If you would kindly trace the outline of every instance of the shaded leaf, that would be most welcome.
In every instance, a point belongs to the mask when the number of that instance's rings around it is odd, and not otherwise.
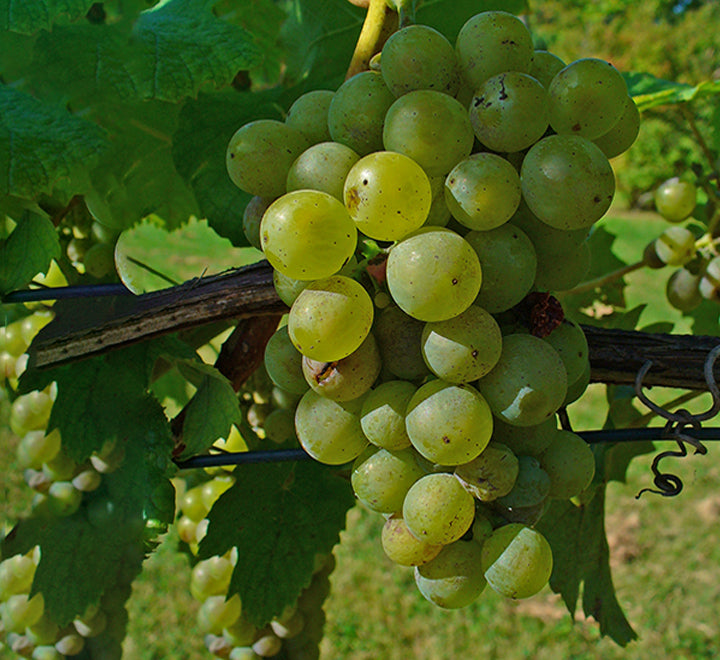
[[[0,0],[0,29],[25,34],[32,34],[41,30],[51,30],[56,23],[65,23],[75,20],[84,16],[93,4],[93,0]]]

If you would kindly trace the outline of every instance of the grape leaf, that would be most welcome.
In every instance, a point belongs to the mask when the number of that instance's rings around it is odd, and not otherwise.
[[[629,92],[640,112],[659,106],[687,102],[702,97],[720,94],[720,81],[704,81],[695,86],[660,79],[647,73],[632,72],[623,74],[627,84]]]
[[[60,257],[60,246],[57,232],[49,219],[32,213],[26,213],[18,222],[17,226],[6,240],[0,241],[0,295],[8,293],[13,290],[23,287],[40,272],[47,273],[51,259]]]
[[[229,593],[239,593],[247,619],[261,628],[287,606],[294,604],[302,589],[310,583],[316,554],[329,554],[339,539],[339,531],[344,528],[346,511],[355,504],[350,485],[327,467],[309,461],[283,464],[263,464],[243,466],[234,486],[220,497],[209,514],[210,521],[207,534],[200,544],[199,557],[203,559],[223,554],[233,547],[238,547],[239,559],[233,573]]]
[[[8,30],[24,34],[31,34],[41,30],[50,30],[56,23],[64,23],[75,20],[85,15],[93,3],[93,0],[0,0],[0,30]]]
[[[42,192],[50,193],[53,188],[58,186],[71,192],[78,192],[84,182],[81,177],[88,165],[94,163],[108,145],[104,132],[96,125],[72,115],[64,109],[48,105],[3,84],[0,88],[0,177],[2,184],[0,195],[11,195],[33,199]]]

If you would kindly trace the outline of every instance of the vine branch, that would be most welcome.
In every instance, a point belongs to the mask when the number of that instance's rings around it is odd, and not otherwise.
[[[347,80],[358,73],[368,70],[370,60],[376,53],[380,51],[384,42],[397,26],[397,14],[390,9],[385,0],[369,0],[368,11],[349,66],[346,75]]]

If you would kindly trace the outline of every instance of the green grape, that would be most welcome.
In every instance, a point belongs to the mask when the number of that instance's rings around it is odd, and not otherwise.
[[[21,438],[16,451],[19,465],[23,468],[32,468],[38,470],[42,469],[42,464],[51,460],[60,452],[61,442],[60,432],[57,428],[47,434],[42,430],[29,431]]]
[[[241,612],[241,616],[230,626],[226,626],[223,630],[223,636],[228,642],[234,646],[247,646],[251,644],[256,637],[258,632],[257,627],[243,617]]]
[[[283,444],[289,442],[293,444],[297,444],[297,438],[294,426],[294,410],[282,409],[274,409],[269,413],[265,419],[264,425],[265,437],[278,444]]]
[[[345,204],[358,230],[373,239],[392,241],[400,239],[422,226],[429,212],[432,196],[429,180],[422,168],[410,158],[400,153],[381,151],[366,156],[358,161],[350,170],[344,184],[344,198]]]
[[[510,598],[525,598],[536,594],[548,583],[553,565],[551,548],[546,539],[537,531],[520,523],[513,523],[495,530],[490,538],[486,540],[482,548],[482,569],[490,587],[499,593]]]
[[[517,210],[521,199],[520,177],[514,167],[507,161],[498,155],[487,153],[481,153],[472,155],[458,163],[447,176],[445,187],[445,201],[453,217],[464,226],[474,230],[486,231],[500,226],[507,222]]]
[[[264,366],[272,382],[285,390],[294,394],[304,394],[308,388],[308,384],[303,374],[302,365],[302,355],[295,347],[290,338],[287,325],[278,328],[266,345],[264,356]]]
[[[591,376],[591,366],[589,361],[587,361],[583,370],[579,377],[574,381],[568,384],[568,390],[564,401],[563,406],[567,406],[579,399],[585,392],[590,382]]]
[[[27,394],[19,395],[11,405],[9,425],[15,435],[22,436],[30,431],[44,429],[47,426],[53,402],[51,397],[46,391],[32,391]]]
[[[715,257],[706,264],[706,265],[698,286],[699,291],[702,297],[709,300],[717,300],[720,296],[720,257]]]
[[[382,546],[385,553],[394,563],[404,566],[417,566],[426,563],[436,557],[443,548],[443,544],[431,544],[423,540],[416,538],[408,528],[401,514],[397,513],[388,518],[383,527],[381,537]]]
[[[529,148],[544,135],[548,127],[547,91],[536,78],[518,71],[507,71],[488,79],[477,89],[470,105],[469,115],[475,135],[479,141],[489,149],[499,152],[516,152]]]
[[[545,421],[537,425],[520,427],[506,423],[499,419],[495,420],[492,440],[503,444],[510,448],[515,455],[525,455],[537,457],[549,446],[555,436],[557,429],[557,422],[555,416],[552,416]]]
[[[346,357],[358,348],[369,334],[373,319],[374,311],[372,300],[363,287],[356,281],[344,276],[336,276],[314,282],[302,291],[291,308],[288,323],[288,330],[291,341],[303,355],[316,360],[331,362]]]
[[[470,154],[474,140],[473,130],[466,109],[456,99],[444,93],[432,90],[416,90],[403,95],[394,102],[387,112],[383,129],[383,144],[385,149],[406,155],[418,163],[429,176],[444,175],[451,171],[456,164]]]
[[[655,191],[654,196],[655,205],[658,212],[667,220],[671,222],[681,222],[690,216],[695,209],[697,192],[695,185],[687,181],[683,181],[676,177],[664,181]]]
[[[34,648],[31,656],[32,660],[63,660],[65,656],[58,651],[54,646],[48,645],[39,645]]]
[[[382,49],[381,72],[386,84],[392,93],[397,97],[412,91],[422,89],[431,89],[454,96],[460,87],[460,75],[457,60],[453,46],[440,32],[426,25],[410,25],[399,30],[389,37]]]
[[[524,159],[521,170],[521,183],[524,200],[532,211],[540,220],[554,228],[568,230],[587,228],[600,218],[609,208],[615,189],[615,178],[607,158],[597,146],[585,138],[575,135],[554,135],[542,139],[531,147]]]
[[[482,268],[483,281],[475,303],[493,314],[505,311],[521,302],[530,291],[536,278],[537,258],[533,243],[523,230],[510,223],[506,223],[501,226],[488,231],[471,231],[463,237],[473,248],[477,254]]]
[[[282,621],[274,620],[270,623],[273,633],[278,637],[282,639],[291,639],[299,634],[303,630],[305,623],[304,615],[300,611],[296,611],[292,616],[284,619]]]
[[[380,373],[381,361],[376,341],[370,332],[360,347],[348,356],[338,361],[328,362],[313,360],[306,357],[302,357],[302,371],[307,382],[313,390],[325,397],[338,401],[348,401],[364,395],[371,387]]]
[[[318,461],[325,464],[336,465],[347,463],[358,457],[368,444],[361,427],[359,418],[362,401],[357,399],[349,402],[334,402],[309,389],[298,404],[295,415],[295,425],[298,438],[305,451]]]
[[[471,526],[474,517],[475,507],[473,498],[454,475],[447,473],[436,473],[423,476],[414,482],[407,492],[402,507],[402,515],[409,530],[417,538],[433,545],[440,544],[446,545],[461,538]]]
[[[54,458],[43,463],[42,471],[53,481],[69,481],[76,473],[77,469],[77,465],[74,460],[67,455],[61,448]]]
[[[115,471],[123,462],[125,455],[125,450],[124,445],[118,443],[113,439],[104,443],[100,451],[92,454],[90,460],[93,467],[100,473],[107,474]]]
[[[518,460],[513,452],[508,447],[492,440],[479,456],[467,463],[457,466],[454,472],[466,489],[477,499],[484,501],[491,501],[508,494],[512,489],[518,476],[519,468]]]
[[[490,441],[493,423],[491,412],[484,398],[470,385],[456,385],[438,379],[429,382],[419,388],[409,402],[406,414],[406,430],[413,446],[426,458],[435,463],[447,466],[463,464],[472,460],[482,452]]]
[[[414,572],[417,588],[426,599],[445,609],[455,609],[464,607],[476,600],[485,588],[486,581],[481,568],[482,547],[473,541],[458,541],[443,548],[439,554],[431,561],[415,568]]]
[[[417,389],[415,385],[407,381],[393,380],[384,382],[369,392],[363,401],[361,412],[361,426],[365,435],[372,444],[391,451],[396,451],[410,446],[410,442],[405,425],[405,411],[410,400]]]
[[[86,273],[96,278],[103,278],[115,272],[114,250],[114,246],[106,243],[96,243],[87,250],[84,255],[83,262]]]
[[[32,626],[38,622],[42,616],[44,611],[44,601],[42,593],[37,593],[32,598],[27,594],[17,594],[9,596],[0,606],[1,619],[5,632],[19,633],[20,634],[24,633],[26,627]]]
[[[490,313],[476,305],[471,305],[467,310],[448,320],[427,323],[423,331],[421,346],[424,359],[433,373],[443,380],[453,383],[468,383],[482,377],[490,371],[499,359],[502,347],[502,340],[500,328]]]
[[[344,181],[353,166],[361,157],[347,146],[336,142],[322,142],[312,146],[301,154],[293,163],[288,173],[287,182],[287,192],[304,189],[317,190],[329,194],[342,202]]]
[[[475,519],[471,528],[472,540],[481,546],[485,541],[485,540],[491,536],[493,531],[493,526],[489,519],[480,513],[476,511]]]
[[[299,280],[287,277],[277,270],[273,270],[273,283],[276,291],[281,300],[290,308],[302,290],[310,284],[312,280]]]
[[[357,241],[357,232],[348,212],[340,201],[324,192],[309,190],[289,192],[271,204],[263,216],[260,231],[263,252],[272,266],[287,276],[295,279],[310,280],[328,277],[338,272],[354,253]]]
[[[593,58],[584,58],[572,62],[556,74],[548,89],[548,104],[550,125],[559,134],[578,135],[592,140],[606,134],[618,121],[624,112],[628,95],[627,85],[621,74],[608,62]]]
[[[383,367],[395,377],[412,381],[421,379],[430,373],[421,353],[421,337],[424,327],[424,323],[410,316],[398,307],[393,305],[386,308],[377,316],[373,330],[381,355]]]
[[[29,342],[26,342],[23,336],[21,322],[16,321],[0,328],[0,351],[6,351],[16,358],[27,350]]]
[[[230,489],[234,485],[235,481],[233,477],[222,475],[214,478],[204,483],[201,488],[201,496],[204,507],[210,510],[214,504],[224,492]]]
[[[235,185],[250,194],[270,198],[277,198],[285,192],[287,173],[294,160],[309,146],[307,138],[299,131],[292,127],[275,120],[262,119],[248,123],[237,130],[230,140],[226,155],[226,165],[229,176]]]
[[[566,66],[565,62],[556,55],[546,50],[535,50],[530,65],[529,74],[540,82],[546,88],[548,88],[552,80],[558,72]]]
[[[91,492],[97,489],[100,485],[102,481],[102,475],[91,467],[90,469],[84,470],[74,476],[71,481],[72,485],[79,491],[84,492]]]
[[[31,342],[40,330],[52,320],[53,316],[51,313],[36,312],[20,320],[20,331],[25,347],[29,347]],[[0,344],[3,342],[0,339]]]
[[[7,600],[10,596],[29,592],[33,581],[35,570],[35,565],[31,558],[25,555],[18,554],[10,557],[4,560],[0,563],[0,602]]]
[[[383,122],[388,109],[396,98],[387,87],[381,74],[373,71],[367,71],[358,74],[347,80],[338,88],[330,105],[328,117],[329,130],[332,140],[346,145],[362,156],[382,149]]]
[[[252,649],[259,657],[271,657],[276,655],[282,650],[282,640],[273,634],[267,634],[260,637],[252,644]]]
[[[7,351],[2,351],[0,354],[0,385],[4,384],[4,380],[7,379],[13,381],[18,377],[16,369],[17,358]]]
[[[258,660],[259,656],[255,652],[250,646],[246,647],[239,646],[233,648],[230,653],[228,657],[229,660]]]
[[[461,313],[470,306],[478,294],[482,280],[482,270],[476,253],[462,237],[448,229],[440,228],[421,228],[394,246],[388,257],[386,274],[390,294],[401,309],[414,318],[424,321],[438,321],[448,319]]]
[[[567,391],[567,377],[564,365],[556,350],[543,340],[528,334],[512,334],[504,337],[501,357],[491,372],[478,381],[477,387],[486,399],[494,415],[507,423],[519,426],[530,426],[540,424],[553,414],[563,402]]]
[[[369,508],[377,512],[391,514],[401,510],[407,492],[416,481],[426,474],[421,466],[418,455],[411,447],[393,452],[370,445],[358,456],[353,465],[351,475],[351,483],[356,497]]]
[[[260,227],[263,215],[267,209],[274,200],[257,196],[253,196],[244,209],[242,222],[243,232],[250,245],[258,250],[262,250],[260,234]]]
[[[201,602],[205,601],[209,596],[217,596],[226,594],[229,587],[233,569],[232,561],[224,557],[216,556],[198,562],[192,569],[190,584],[190,589],[191,593],[195,599]]]
[[[218,635],[222,633],[223,628],[232,626],[239,617],[241,612],[241,603],[239,595],[235,594],[226,600],[226,595],[208,596],[203,602],[198,610],[197,619],[198,627],[204,632]]]
[[[335,94],[332,90],[313,90],[302,95],[296,99],[290,107],[285,118],[285,123],[304,134],[311,145],[331,140],[328,126],[328,118],[329,108]]]
[[[445,176],[437,176],[435,177],[429,177],[432,194],[432,200],[429,212],[423,226],[446,227],[451,217],[450,211],[445,200]]]
[[[497,499],[498,503],[511,509],[525,509],[542,504],[549,494],[551,485],[549,476],[543,469],[538,459],[530,456],[518,456],[518,470],[516,480],[510,492]]]
[[[680,226],[671,226],[664,230],[660,236],[655,240],[654,245],[655,252],[660,260],[667,265],[677,266],[681,266],[687,263],[693,259],[696,253],[695,238],[694,234],[687,228]]]
[[[72,656],[80,654],[85,646],[85,639],[75,632],[73,632],[63,635],[55,644],[55,648],[63,655],[68,656]]]
[[[78,633],[85,638],[91,638],[96,637],[105,631],[107,624],[107,616],[104,611],[98,610],[90,616],[86,615],[77,618],[73,621],[73,625]]]
[[[624,111],[620,118],[609,131],[592,140],[608,158],[613,158],[621,154],[631,147],[639,133],[640,125],[640,114],[632,98],[628,96],[626,102]]]
[[[198,523],[207,516],[209,509],[204,503],[202,495],[202,485],[187,490],[182,496],[180,500],[179,506],[183,514],[195,522]]]
[[[581,376],[589,360],[589,352],[587,340],[583,331],[577,323],[565,319],[562,323],[553,330],[544,340],[554,347],[560,356],[565,366],[567,374],[567,383],[573,383]]]
[[[547,474],[550,481],[549,497],[559,499],[569,499],[578,495],[590,485],[595,473],[595,460],[593,452],[589,445],[579,436],[571,431],[563,430],[558,430],[552,442],[540,457],[540,465]]]
[[[471,88],[478,89],[484,81],[491,77],[506,71],[516,71],[525,72],[529,70],[533,55],[532,37],[524,24],[516,17],[509,13],[501,11],[487,11],[475,15],[464,24],[457,37],[456,50],[458,61],[465,79]]]
[[[666,284],[666,294],[668,301],[672,307],[684,312],[688,312],[698,307],[702,301],[702,297],[699,290],[699,286],[701,278],[700,275],[695,275],[684,268],[680,268],[672,273]]]
[[[71,481],[56,481],[50,485],[48,492],[50,512],[54,515],[61,516],[68,516],[73,514],[79,509],[82,499],[82,492],[75,488]]]

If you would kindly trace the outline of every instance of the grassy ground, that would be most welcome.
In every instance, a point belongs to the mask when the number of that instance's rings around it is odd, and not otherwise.
[[[394,566],[384,557],[378,541],[382,518],[359,507],[351,510],[341,544],[336,550],[337,568],[333,577],[333,591],[327,604],[328,622],[322,648],[322,660],[392,660],[518,659],[654,658],[720,658],[720,634],[715,619],[720,596],[720,546],[716,537],[720,524],[720,446],[711,444],[708,455],[669,461],[667,465],[682,476],[686,487],[678,498],[667,499],[647,494],[637,501],[634,494],[651,483],[650,455],[636,460],[631,467],[627,484],[610,484],[607,499],[607,530],[611,548],[611,560],[618,599],[641,638],[623,650],[599,635],[597,624],[577,613],[573,621],[558,598],[548,590],[528,601],[508,602],[488,589],[475,604],[461,611],[447,612],[428,604],[415,589],[411,571]],[[144,573],[136,583],[130,604],[131,618],[124,656],[130,660],[189,659],[208,657],[195,622],[196,604],[188,594],[189,572],[185,558],[175,553],[173,535],[146,564]],[[0,523],[6,527],[29,507],[29,492],[14,464],[15,437],[0,429],[0,463],[6,468],[0,481]],[[629,276],[628,304],[660,304],[668,271],[640,271]],[[654,218],[638,217],[623,225],[622,239],[615,248],[620,256],[635,260],[650,235],[663,229]],[[604,416],[604,387],[595,384],[570,412],[577,429],[599,428]],[[659,390],[652,393],[662,403],[674,394]],[[213,262],[216,271],[236,263],[219,264],[221,253]],[[643,322],[668,319],[663,311],[659,320],[650,316]],[[620,221],[612,219],[608,226],[620,226]],[[202,270],[206,264],[199,262],[192,267]]]

